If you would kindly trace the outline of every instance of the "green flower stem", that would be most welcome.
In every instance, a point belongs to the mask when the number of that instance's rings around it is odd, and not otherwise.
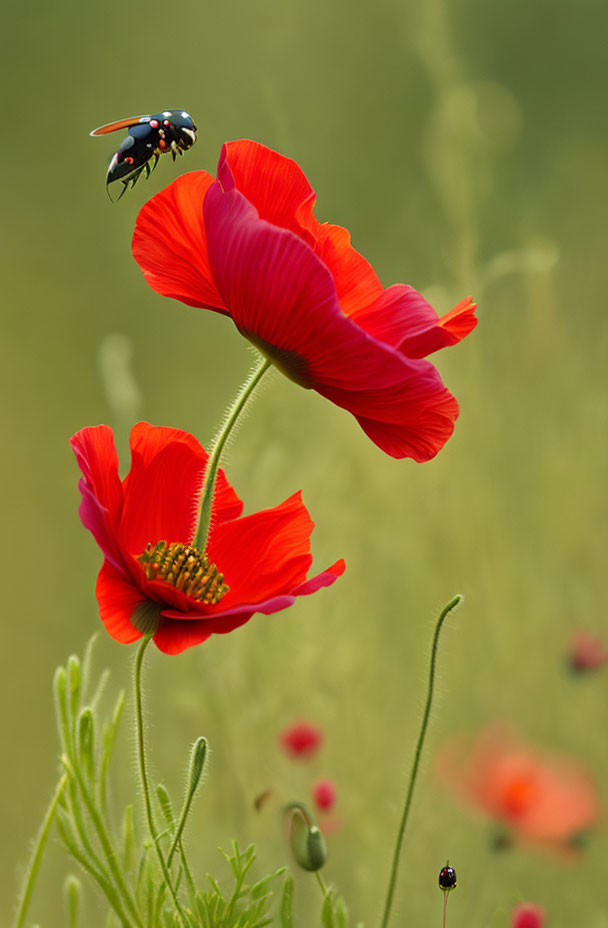
[[[207,544],[211,515],[214,488],[221,457],[227,440],[248,400],[266,371],[271,367],[271,363],[266,357],[260,356],[258,362],[240,391],[231,407],[227,411],[224,422],[213,442],[204,479],[199,520],[193,544],[200,552],[204,552]]]
[[[171,878],[159,841],[159,836],[154,820],[146,764],[142,690],[141,679],[143,662],[146,650],[151,640],[150,636],[143,637],[136,654],[134,673],[134,687],[136,711],[137,743],[138,760],[141,784],[144,800],[148,829],[166,886],[172,898],[176,910],[184,928],[188,928],[188,922],[172,883]]]
[[[23,885],[22,892],[18,907],[15,923],[15,928],[20,928],[24,925],[35,883],[41,864],[49,833],[57,808],[67,781],[67,774],[64,774],[59,780],[56,788],[39,830],[33,850],[28,869]]]
[[[443,609],[436,624],[431,651],[427,697],[420,731],[416,747],[403,811],[395,847],[381,928],[387,928],[391,910],[403,840],[409,815],[414,789],[416,782],[424,743],[428,726],[433,698],[438,644],[440,635],[444,622],[449,614],[464,598],[458,593]]]
[[[315,870],[315,875],[318,883],[321,889],[324,898],[327,894],[328,889],[321,875],[319,870]]]

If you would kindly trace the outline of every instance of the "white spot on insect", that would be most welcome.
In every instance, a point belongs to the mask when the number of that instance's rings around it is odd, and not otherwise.
[[[172,115],[171,111],[163,111],[163,117],[167,118],[171,116]]]
[[[151,148],[153,147],[151,143],[147,143],[146,146],[147,148]]]
[[[181,114],[182,118],[189,119],[191,118],[189,114],[187,112],[183,111],[182,112]]]

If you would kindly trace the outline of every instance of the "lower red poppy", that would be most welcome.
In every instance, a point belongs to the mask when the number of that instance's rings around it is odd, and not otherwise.
[[[96,587],[101,618],[109,634],[119,642],[130,643],[149,633],[160,650],[173,655],[206,640],[213,634],[226,634],[249,620],[254,613],[269,614],[291,606],[297,598],[332,584],[346,569],[343,559],[308,580],[307,574],[312,562],[309,539],[314,525],[298,493],[273,508],[242,517],[243,506],[221,469],[215,486],[211,524],[206,552],[200,552],[191,547],[195,533],[202,485],[208,454],[190,433],[141,422],[131,432],[132,469],[121,483],[118,473],[118,461],[111,429],[104,425],[80,430],[70,441],[83,475],[79,483],[82,500],[79,512],[84,526],[90,530],[105,556]]]

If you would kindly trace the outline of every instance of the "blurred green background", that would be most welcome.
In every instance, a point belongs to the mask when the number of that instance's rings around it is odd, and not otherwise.
[[[512,903],[526,897],[547,905],[551,928],[608,926],[605,831],[600,828],[576,867],[521,849],[499,857],[489,851],[490,828],[458,805],[433,778],[431,757],[451,734],[498,718],[511,720],[533,742],[581,757],[606,799],[608,709],[606,672],[575,681],[563,669],[569,634],[580,625],[605,635],[607,394],[606,385],[605,231],[608,206],[605,35],[608,13],[599,0],[513,0],[508,4],[466,0],[291,0],[99,4],[34,1],[5,10],[4,86],[12,95],[4,122],[2,204],[4,220],[1,364],[4,430],[1,479],[4,534],[0,892],[0,922],[6,924],[28,847],[52,789],[57,766],[50,688],[54,668],[100,628],[93,591],[101,554],[78,522],[77,470],[67,440],[81,426],[108,422],[123,431],[128,415],[189,429],[206,442],[251,363],[247,346],[228,320],[165,300],[149,290],[130,254],[130,239],[139,205],[182,170],[214,169],[222,140],[251,136],[299,160],[318,194],[317,217],[344,225],[386,284],[409,281],[444,311],[472,292],[480,303],[480,326],[461,346],[435,357],[443,377],[462,405],[455,435],[435,461],[425,465],[390,460],[369,442],[350,416],[275,374],[245,421],[227,459],[228,474],[250,511],[277,503],[299,487],[317,524],[313,548],[320,569],[344,555],[349,570],[334,588],[173,659],[155,654],[148,668],[147,685],[154,770],[178,794],[188,745],[199,733],[208,735],[213,749],[208,780],[189,833],[195,871],[222,871],[216,844],[257,841],[262,869],[285,861],[277,808],[282,799],[306,796],[314,778],[327,775],[338,785],[341,829],[331,837],[327,879],[335,880],[357,918],[377,924],[404,785],[422,706],[432,619],[455,592],[467,595],[441,646],[440,691],[401,873],[394,924],[439,925],[442,910],[435,876],[447,857],[458,870],[460,887],[450,903],[450,926],[506,926]],[[104,192],[105,166],[122,135],[90,140],[87,132],[105,121],[184,106],[200,126],[197,146],[174,166],[164,158],[154,175],[112,207]],[[119,416],[100,374],[115,332],[127,337],[141,404]],[[310,767],[294,767],[277,751],[276,734],[296,716],[307,716],[326,730],[326,746]],[[63,924],[60,884],[67,863],[56,848],[41,876],[32,912],[44,928]],[[112,688],[128,685],[132,653],[101,634],[96,661],[112,668]],[[135,772],[128,720],[113,784],[119,797],[127,798]],[[317,924],[318,889],[308,877],[296,887],[301,927]],[[271,786],[275,796],[260,816],[252,812],[252,797]],[[86,925],[104,924],[94,902]]]

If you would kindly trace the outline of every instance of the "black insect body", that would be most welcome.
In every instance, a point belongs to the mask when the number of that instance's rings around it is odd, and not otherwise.
[[[101,136],[124,128],[128,129],[128,135],[122,142],[110,161],[106,178],[106,187],[119,179],[124,187],[117,199],[121,199],[130,182],[133,187],[145,169],[148,178],[158,162],[160,155],[164,153],[171,153],[173,160],[195,144],[197,128],[188,112],[180,110],[166,110],[158,114],[124,119],[99,127],[91,132],[90,136]],[[153,158],[155,163],[149,165]]]
[[[438,881],[439,887],[444,891],[449,891],[455,888],[457,884],[457,878],[455,868],[450,867],[448,862],[445,867],[442,868],[439,874]]]

